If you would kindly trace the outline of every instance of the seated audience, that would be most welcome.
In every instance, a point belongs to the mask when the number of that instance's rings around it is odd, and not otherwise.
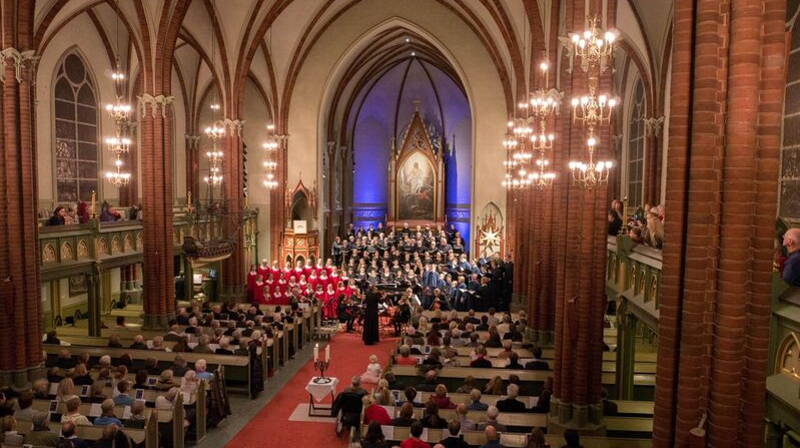
[[[50,430],[48,419],[48,414],[43,412],[37,412],[32,417],[32,431],[25,436],[25,443],[34,446],[42,446],[55,447],[59,440],[59,437]]]
[[[176,398],[177,398],[180,392],[180,389],[176,387],[172,387],[172,388],[168,390],[166,394],[158,396],[155,401],[155,409],[160,410],[172,410],[174,407]]]
[[[198,382],[199,380],[195,371],[189,369],[184,375],[181,381],[180,389],[182,393],[194,394],[197,392]]]
[[[170,368],[162,372],[154,388],[157,390],[163,391],[172,389],[175,385],[173,378],[174,378],[173,372]]]
[[[408,345],[404,344],[399,348],[398,356],[395,356],[395,364],[400,365],[416,365],[418,359],[410,356],[411,349]]]
[[[200,359],[195,362],[195,366],[197,378],[201,380],[205,380],[209,381],[213,378],[213,374],[207,371],[207,363],[205,359]]]
[[[462,427],[458,420],[451,420],[448,425],[447,430],[443,431],[443,435],[448,436],[441,440],[437,446],[441,446],[444,448],[468,448],[469,446],[461,437],[460,435]]]
[[[389,425],[392,423],[392,419],[384,407],[377,404],[376,400],[369,394],[362,397],[362,400],[364,412],[364,424],[367,425],[373,422],[377,422],[381,425]]]
[[[80,406],[81,402],[80,398],[74,397],[66,402],[66,412],[62,415],[61,422],[71,422],[77,426],[92,426],[92,424],[86,416],[82,415],[79,411]]]
[[[603,407],[603,416],[614,416],[618,415],[618,404],[608,399],[608,393],[606,389],[602,387],[601,392],[601,396]]]
[[[208,335],[203,335],[198,338],[198,345],[192,350],[194,353],[213,354],[214,350],[209,346],[210,341]]]
[[[25,440],[24,436],[17,433],[17,422],[13,415],[8,415],[1,418],[0,421],[0,433],[2,433],[2,441],[3,445],[12,446],[22,446]]]
[[[447,395],[447,389],[444,384],[440,384],[436,386],[434,394],[430,396],[429,400],[435,402],[439,409],[454,409],[456,406],[450,399]]]
[[[443,418],[439,416],[439,409],[434,401],[428,401],[425,405],[425,410],[423,418],[420,421],[424,427],[429,428],[443,429],[447,426],[447,422]]]
[[[493,366],[491,361],[487,357],[487,352],[486,347],[481,345],[477,347],[475,351],[477,357],[470,363],[470,367],[477,368],[492,368]]]
[[[410,437],[402,441],[400,445],[401,448],[431,448],[429,444],[421,440],[420,437],[422,435],[424,427],[420,422],[414,422],[410,428]]]
[[[388,381],[385,379],[381,379],[378,383],[377,387],[373,390],[372,395],[378,404],[384,406],[394,406],[394,403]]]
[[[414,410],[413,405],[409,402],[405,402],[400,408],[399,412],[399,416],[392,420],[392,425],[400,427],[410,427],[413,423],[417,421],[413,416],[414,414]]]
[[[80,363],[75,366],[73,372],[72,379],[73,383],[77,386],[82,386],[91,385],[94,381],[91,376],[85,364]]]
[[[61,433],[61,441],[65,440],[69,442],[71,447],[76,448],[89,448],[89,443],[82,439],[78,437],[78,430],[77,425],[71,421],[62,422]]]
[[[185,357],[179,354],[175,356],[173,363],[169,368],[172,372],[174,376],[183,377],[189,369]]]
[[[131,448],[131,440],[124,432],[120,430],[120,425],[112,424],[104,427],[101,439],[97,440],[93,445],[92,448]]]
[[[56,393],[56,400],[60,403],[66,403],[70,400],[74,398],[78,398],[75,386],[71,378],[65,378],[59,382]]]
[[[527,409],[524,403],[518,400],[517,399],[519,392],[519,387],[515,384],[510,384],[507,388],[507,398],[497,401],[496,406],[500,412],[525,412]]]
[[[490,426],[494,427],[497,431],[502,432],[508,431],[505,425],[498,422],[497,419],[499,415],[499,411],[497,407],[493,406],[489,406],[486,412],[487,420],[480,423],[478,426],[477,430],[482,431]]]
[[[219,344],[219,348],[215,349],[215,354],[233,355],[233,351],[230,350],[230,338],[226,337],[224,337],[220,339]]]
[[[461,428],[465,430],[474,430],[477,428],[477,424],[472,420],[468,418],[468,414],[469,410],[466,404],[462,404],[457,405],[456,412],[457,420],[453,420],[458,422]]]
[[[531,433],[528,437],[528,443],[526,448],[550,448],[550,446],[546,441],[544,433],[541,428],[533,428]]]
[[[541,391],[539,397],[537,404],[531,410],[531,412],[538,413],[548,413],[550,409],[550,405],[552,394],[553,381],[552,377],[548,377],[545,382]]]
[[[134,398],[129,395],[131,385],[129,381],[123,380],[118,382],[116,386],[118,393],[113,399],[113,403],[118,406],[130,406],[134,403]]]
[[[547,362],[542,360],[542,349],[538,346],[534,346],[531,350],[533,357],[532,361],[526,363],[525,368],[527,370],[550,370],[550,366]]]
[[[456,393],[463,394],[469,394],[475,387],[475,379],[471,376],[467,376],[464,381],[464,382],[456,391]]]
[[[102,427],[114,424],[118,426],[122,426],[122,422],[115,416],[114,409],[114,401],[111,399],[106,399],[101,405],[101,416],[97,417],[94,422],[94,426],[98,427]]]
[[[49,384],[46,379],[38,379],[33,382],[32,386],[32,390],[35,399],[46,399],[49,397],[48,392],[49,388]]]
[[[147,383],[148,377],[148,373],[146,369],[142,369],[136,372],[135,379],[135,383],[132,387],[133,390],[140,389],[146,389],[150,387]]]
[[[479,389],[473,389],[470,393],[470,402],[467,406],[469,410],[484,411],[488,410],[488,404],[481,402],[482,394]]]
[[[26,421],[32,421],[35,415],[40,413],[31,407],[34,400],[34,396],[32,392],[27,390],[20,393],[17,399],[17,406],[18,408],[13,414],[16,419]]]
[[[520,370],[525,368],[523,365],[519,363],[519,356],[516,352],[512,352],[508,359],[509,359],[508,363],[506,367],[508,369],[516,369]]]
[[[438,384],[437,378],[438,376],[436,370],[428,370],[425,375],[425,381],[417,385],[416,388],[417,391],[431,392],[435,392],[436,387]]]
[[[146,419],[144,413],[145,407],[143,401],[135,401],[131,406],[130,410],[131,414],[129,418],[124,422],[124,427],[129,428],[144,428]]]
[[[384,374],[384,378],[388,381],[388,388],[391,390],[405,390],[406,386],[402,383],[397,380],[393,372],[389,371]]]
[[[381,429],[381,424],[375,420],[369,423],[366,433],[361,441],[361,448],[389,448]]]
[[[423,407],[423,403],[415,401],[417,394],[417,390],[412,387],[407,387],[404,392],[405,400],[399,400],[397,403],[398,407],[404,403],[410,403],[414,407]]]
[[[485,387],[483,392],[490,395],[501,395],[505,392],[505,388],[503,380],[500,376],[496,376],[488,381]]]
[[[123,346],[120,341],[120,336],[117,334],[111,334],[109,337],[108,347],[111,348],[123,348]]]
[[[486,442],[481,448],[505,448],[505,446],[500,443],[498,432],[502,432],[495,427],[487,426],[484,431],[485,432]]]

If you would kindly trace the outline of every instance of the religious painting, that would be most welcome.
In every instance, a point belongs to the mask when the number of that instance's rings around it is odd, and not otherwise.
[[[85,275],[78,275],[76,276],[69,277],[68,286],[69,284],[69,296],[72,297],[78,296],[84,294],[88,292],[88,287]]]
[[[435,196],[435,179],[434,168],[429,159],[419,150],[407,157],[398,171],[398,182],[399,220],[434,220]]]

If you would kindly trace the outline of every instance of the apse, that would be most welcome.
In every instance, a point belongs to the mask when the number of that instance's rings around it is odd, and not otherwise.
[[[353,107],[354,120],[352,133],[354,167],[353,178],[353,221],[356,227],[385,222],[391,219],[392,190],[399,179],[392,179],[392,151],[400,151],[415,113],[419,114],[435,153],[441,154],[443,165],[441,181],[443,216],[448,225],[454,224],[469,245],[472,157],[472,119],[469,102],[461,84],[448,68],[421,57],[411,56],[400,60],[363,87]]]

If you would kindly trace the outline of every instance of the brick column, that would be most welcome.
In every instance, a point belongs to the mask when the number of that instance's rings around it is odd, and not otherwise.
[[[707,437],[700,445],[711,447],[750,447],[763,445],[765,383],[767,366],[772,266],[784,79],[785,51],[784,31],[786,2],[777,0],[677,0],[675,4],[674,49],[666,207],[669,211],[666,226],[654,422],[654,448],[690,446],[690,430],[707,414]]]
[[[145,93],[139,97],[142,162],[143,200],[143,231],[144,237],[143,260],[143,288],[145,317],[144,321],[146,328],[165,328],[169,320],[175,316],[173,253],[173,235],[172,146],[170,118],[172,113],[171,103],[174,97],[161,95],[155,96]]]
[[[0,201],[3,206],[3,217],[0,221],[0,318],[0,385],[24,386],[29,380],[42,375],[42,315],[39,279],[39,254],[35,157],[34,126],[34,91],[31,85],[36,76],[32,66],[33,52],[6,47],[0,56],[0,87],[2,94],[0,104],[3,126],[0,138]],[[13,15],[13,11],[4,11],[3,15]],[[4,36],[4,42],[9,43],[13,41]]]
[[[186,134],[186,179],[187,191],[191,192],[193,197],[192,202],[200,198],[200,177],[199,172],[200,156],[199,152],[201,135]]]
[[[566,428],[577,428],[586,433],[604,433],[600,396],[602,385],[602,357],[603,323],[607,300],[605,294],[606,226],[606,212],[608,208],[607,184],[588,189],[572,182],[572,174],[568,167],[568,160],[585,160],[587,153],[587,135],[581,124],[572,122],[571,111],[566,107],[558,119],[556,143],[560,145],[553,164],[558,177],[554,187],[553,224],[554,242],[552,251],[555,265],[555,351],[553,399],[548,430],[558,434]],[[561,74],[564,102],[568,104],[571,98],[588,93],[587,75],[581,71],[577,59],[570,74],[570,60],[561,60]],[[584,0],[576,0],[566,4],[565,18],[568,31],[579,32],[585,29],[587,11]],[[599,125],[595,132],[599,142],[595,152],[595,160],[608,160],[613,143],[609,125]],[[599,76],[598,95],[611,91],[610,69]],[[588,11],[600,14],[601,2],[592,2]],[[616,15],[616,2],[608,2],[608,17]]]
[[[244,167],[242,155],[243,147],[242,130],[245,123],[244,120],[232,119],[226,119],[221,121],[225,129],[225,136],[221,139],[222,149],[224,153],[223,164],[224,179],[223,186],[228,206],[229,216],[224,223],[225,237],[236,239],[236,245],[233,254],[223,262],[222,275],[222,299],[227,302],[242,302],[245,298],[245,278],[246,274],[244,263],[243,217],[244,205],[243,176]]]

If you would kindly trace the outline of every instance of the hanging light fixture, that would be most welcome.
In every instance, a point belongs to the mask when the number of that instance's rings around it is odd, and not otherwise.
[[[213,193],[213,188],[221,184],[223,180],[222,165],[223,152],[217,149],[217,142],[225,136],[225,129],[221,126],[215,123],[215,124],[205,129],[205,133],[211,142],[212,148],[205,153],[209,161],[209,171],[208,175],[204,177],[204,182],[211,188]]]
[[[581,33],[570,33],[572,54],[580,60],[580,66],[588,78],[588,94],[573,98],[571,102],[573,122],[582,124],[587,132],[587,150],[585,160],[571,160],[568,166],[572,172],[573,181],[589,190],[608,181],[610,169],[614,166],[611,161],[595,161],[595,155],[599,142],[595,134],[596,128],[600,126],[609,125],[617,100],[606,94],[598,94],[599,78],[610,64],[617,36],[614,31],[604,31],[599,28],[599,20],[597,16],[588,17],[589,27]]]
[[[262,145],[265,152],[265,161],[262,163],[265,171],[265,179],[263,183],[266,188],[273,189],[277,187],[278,183],[275,176],[275,172],[277,168],[277,162],[273,159],[280,145],[278,136],[275,133],[275,125],[270,123],[267,127],[268,134],[266,140]]]
[[[116,31],[117,39],[116,67],[111,76],[115,86],[116,99],[114,104],[106,104],[105,109],[114,122],[114,136],[105,138],[106,147],[114,156],[114,169],[105,172],[105,176],[108,182],[117,188],[121,188],[129,184],[132,174],[124,169],[123,155],[128,154],[131,148],[131,140],[124,134],[129,122],[132,109],[130,105],[124,101],[126,77],[120,66],[120,59],[119,16],[117,15]]]

